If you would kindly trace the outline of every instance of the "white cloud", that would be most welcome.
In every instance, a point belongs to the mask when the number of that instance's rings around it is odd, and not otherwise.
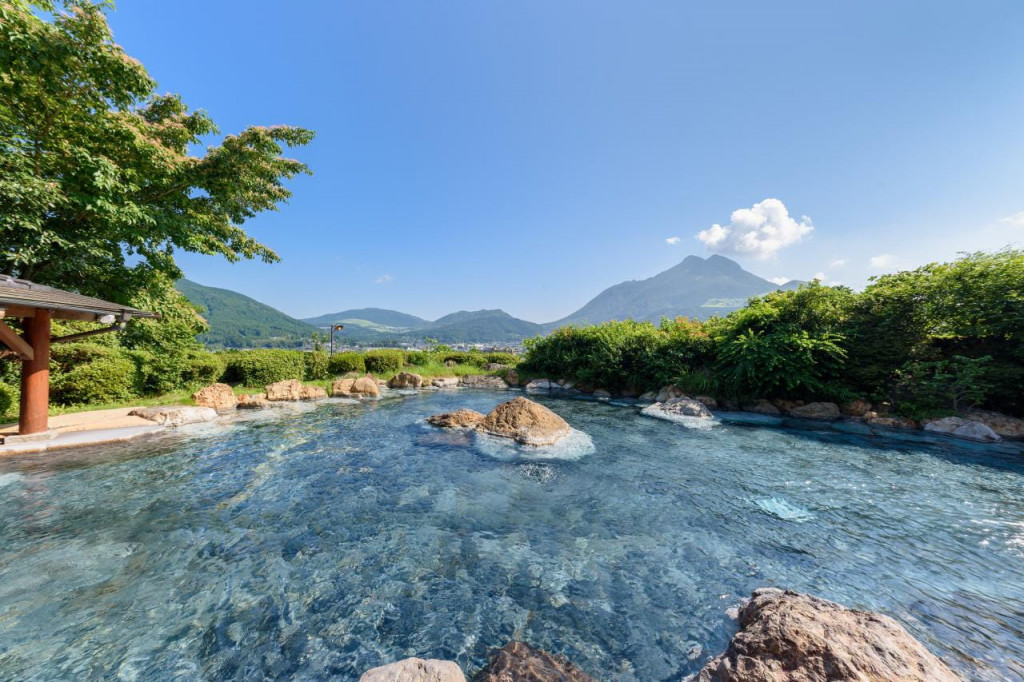
[[[375,279],[374,282],[376,284],[385,284],[394,281],[394,277],[389,274],[383,274]]]
[[[827,275],[823,272],[819,272],[813,275],[812,280],[816,280],[822,283],[827,282]]]
[[[732,213],[730,224],[725,226],[715,224],[696,235],[710,250],[720,253],[761,258],[768,258],[783,248],[799,242],[814,229],[811,219],[803,215],[798,223],[791,217],[785,205],[778,199],[768,198],[747,209],[738,209]]]
[[[846,261],[843,259],[839,259],[832,261],[829,265],[830,268],[840,268],[846,265]]]
[[[870,258],[870,264],[873,269],[886,268],[892,265],[895,261],[895,257],[891,254],[879,254],[881,255],[874,256]]]
[[[1024,229],[1024,211],[1019,212],[1019,213],[1009,216],[998,221],[998,225],[1001,227],[1007,227],[1011,229]]]
[[[791,278],[785,277],[781,277],[776,277],[768,278],[768,281],[780,286],[792,280]]]
[[[671,237],[665,240],[667,244],[671,245],[675,245],[679,243],[680,241],[680,237],[676,236]]]

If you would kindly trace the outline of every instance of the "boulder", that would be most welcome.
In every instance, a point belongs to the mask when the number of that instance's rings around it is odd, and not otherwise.
[[[861,418],[872,409],[872,405],[868,401],[857,399],[843,405],[841,409],[842,414],[850,417]]]
[[[457,411],[435,415],[428,417],[427,422],[432,425],[444,428],[472,428],[478,425],[486,416],[474,410],[466,409],[459,409]]]
[[[995,442],[1003,439],[992,429],[983,423],[953,416],[927,421],[923,426],[924,430],[981,442]]]
[[[592,394],[596,399],[603,400],[609,400],[612,396],[611,392],[605,389],[596,389]]]
[[[509,367],[507,364],[495,363],[486,363],[483,367],[484,370],[490,372],[496,372],[503,369],[507,369]]]
[[[645,402],[656,402],[657,395],[654,391],[649,391],[639,396],[639,400]]]
[[[255,395],[247,394],[243,394],[238,397],[237,409],[266,409],[272,405],[266,398],[264,394]]]
[[[865,423],[871,426],[879,427],[905,429],[911,430],[919,428],[917,424],[914,420],[908,418],[897,416],[880,416],[876,413],[872,412],[865,413]]]
[[[302,385],[300,381],[293,379],[289,379],[265,386],[266,396],[269,401],[296,401],[301,399],[302,391]]]
[[[380,386],[377,380],[371,375],[367,375],[355,379],[349,393],[364,396],[380,396]]]
[[[466,678],[456,662],[432,659],[408,658],[398,662],[374,668],[367,671],[359,678],[359,682],[465,682]]]
[[[708,396],[699,395],[694,397],[694,399],[703,404],[710,410],[715,410],[718,406],[718,402],[714,397]]]
[[[528,392],[546,392],[559,389],[560,387],[558,384],[547,379],[534,379],[526,384],[525,389]]]
[[[161,406],[157,407],[149,407],[137,408],[129,412],[129,416],[136,416],[153,421],[161,425],[174,426],[212,421],[218,417],[217,411],[210,407],[188,406]]]
[[[327,392],[324,388],[317,386],[303,386],[300,391],[300,400],[307,401],[326,399],[328,396]]]
[[[711,419],[713,416],[706,406],[702,403],[685,396],[671,398],[665,402],[658,402],[643,409],[641,413],[651,416],[659,416],[659,413],[663,414],[684,416]]]
[[[829,402],[812,402],[805,405],[792,408],[788,413],[795,417],[811,419],[835,419],[840,417],[840,409],[835,403]]]
[[[431,380],[431,384],[435,387],[444,389],[453,388],[457,388],[459,384],[459,380],[458,377],[436,377]]]
[[[982,423],[990,428],[998,435],[1005,438],[1024,438],[1024,419],[1018,419],[998,412],[976,409],[966,412],[965,417],[973,421]]]
[[[475,682],[593,682],[594,679],[582,671],[562,656],[554,655],[521,642],[514,641],[490,655],[488,665],[473,677]]]
[[[655,398],[655,402],[661,403],[665,403],[671,399],[674,398],[686,397],[684,391],[673,385],[663,387]]]
[[[424,385],[424,380],[422,376],[418,374],[406,372],[401,372],[390,380],[387,384],[389,388],[400,389],[417,389]]]
[[[199,390],[192,395],[192,399],[197,406],[213,408],[218,411],[228,411],[236,408],[238,401],[231,386],[221,383],[215,383]]]
[[[569,434],[571,429],[567,422],[546,407],[522,397],[518,397],[510,401],[500,404],[477,425],[477,431],[496,436],[513,439],[521,444],[537,446],[554,444]]]
[[[343,396],[351,396],[352,388],[355,382],[355,378],[341,378],[343,379],[338,379],[333,382],[331,391],[331,395],[336,397]]]
[[[806,401],[798,400],[794,400],[776,399],[771,401],[773,405],[779,409],[782,414],[789,414],[794,408],[804,406]]]
[[[804,594],[768,588],[754,591],[752,600],[741,609],[739,616],[740,631],[733,637],[725,653],[710,661],[697,676],[698,682],[824,682],[901,680],[907,682],[953,682],[959,679],[955,673],[890,617],[874,613],[848,609],[838,604]]]
[[[766,399],[760,399],[751,404],[746,404],[741,407],[743,411],[769,415],[777,415],[781,414],[781,409]]]
[[[509,387],[504,379],[498,376],[476,375],[465,375],[460,378],[460,385],[468,388],[472,388],[496,390],[505,390]]]
[[[507,384],[511,386],[518,386],[520,382],[520,378],[518,372],[515,368],[509,368],[505,374],[505,379]]]

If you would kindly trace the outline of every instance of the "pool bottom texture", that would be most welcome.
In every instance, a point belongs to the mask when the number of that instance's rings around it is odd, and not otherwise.
[[[159,440],[0,462],[0,679],[355,679],[369,668],[410,656],[456,660],[468,674],[483,666],[489,652],[515,638],[563,655],[601,680],[680,680],[722,651],[737,628],[734,609],[758,586],[780,586],[891,615],[965,678],[989,681],[1024,677],[1024,459],[956,441],[916,443],[840,434],[721,424],[703,430],[641,416],[636,408],[538,397],[576,429],[571,442],[548,452],[515,448],[467,433],[426,426],[425,416],[462,407],[486,412],[513,394],[466,390],[418,394],[376,403],[335,403],[267,411],[253,419]]]

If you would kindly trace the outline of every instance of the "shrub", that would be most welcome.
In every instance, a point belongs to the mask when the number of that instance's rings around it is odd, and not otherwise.
[[[362,354],[355,352],[345,352],[335,354],[329,358],[328,368],[330,376],[339,376],[351,372],[364,373],[366,368]]]
[[[892,393],[892,399],[901,414],[918,418],[953,413],[973,407],[983,402],[993,387],[992,382],[986,376],[991,357],[968,358],[961,355],[945,360],[912,362],[897,370],[897,382]]]
[[[233,352],[225,355],[226,365],[223,380],[245,386],[261,386],[288,379],[301,379],[305,373],[304,353],[298,351],[265,349]]]
[[[484,359],[485,363],[493,363],[514,366],[519,362],[519,358],[516,354],[507,352],[492,352],[484,354]]]
[[[51,393],[56,402],[67,405],[93,403],[101,403],[127,400],[135,397],[136,369],[132,360],[124,356],[118,357],[98,357],[89,362],[77,366],[64,373],[58,375],[52,386]]]
[[[304,353],[304,379],[307,381],[317,381],[327,379],[329,375],[329,359],[327,353],[322,351],[313,351]]]
[[[219,381],[225,370],[225,359],[220,355],[203,351],[193,351],[187,355],[185,366],[180,378],[182,386],[189,388],[205,386]]]
[[[18,399],[18,395],[16,391],[5,383],[0,383],[0,418],[2,418],[10,412],[11,412]]]
[[[376,374],[382,374],[399,371],[404,365],[405,354],[402,350],[381,349],[367,352],[364,357],[365,366],[367,371]]]
[[[453,362],[457,364],[462,364],[473,365],[481,368],[487,362],[483,353],[474,351],[460,352],[456,351],[444,353],[439,357],[442,363]]]
[[[434,361],[434,357],[431,353],[423,351],[410,351],[405,353],[405,364],[420,367],[428,365]]]
[[[50,371],[55,374],[62,374],[68,372],[81,365],[103,358],[109,358],[126,357],[125,352],[116,347],[85,341],[87,342],[63,343],[56,343],[51,346],[50,359]]]

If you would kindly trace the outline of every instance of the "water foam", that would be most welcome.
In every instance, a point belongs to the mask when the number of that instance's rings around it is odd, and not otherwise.
[[[525,460],[555,460],[576,461],[596,451],[593,441],[589,435],[576,429],[572,429],[568,435],[553,445],[541,446],[529,446],[516,443],[510,439],[477,433],[475,439],[476,448],[487,456],[504,461]]]

